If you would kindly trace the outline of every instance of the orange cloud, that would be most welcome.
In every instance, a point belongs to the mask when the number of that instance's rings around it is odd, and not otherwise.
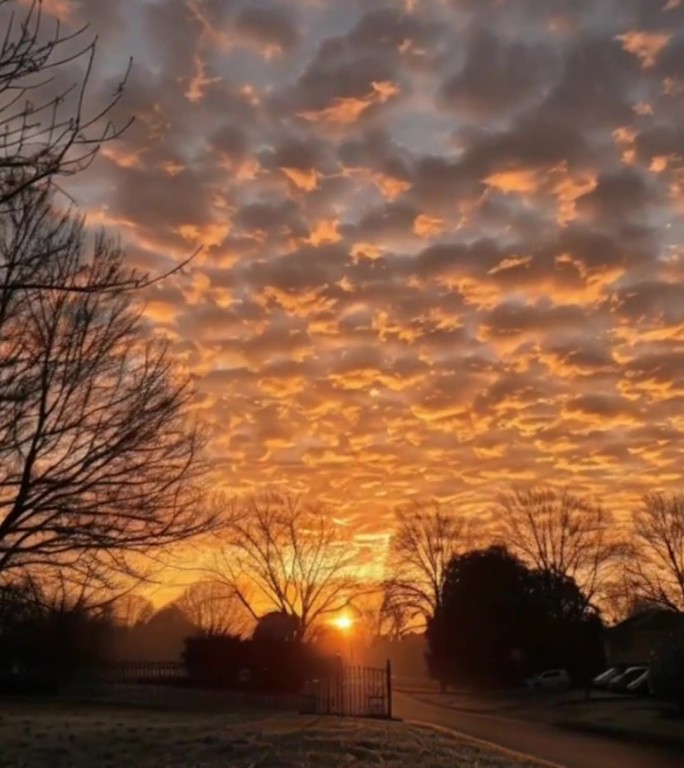
[[[411,188],[411,184],[409,182],[380,174],[376,174],[371,177],[386,199],[392,201]]]
[[[502,171],[492,174],[484,180],[486,184],[493,188],[505,193],[531,194],[537,190],[539,184],[536,171],[527,169],[517,169],[519,170]]]
[[[203,100],[207,87],[213,84],[221,82],[222,78],[221,76],[208,77],[206,73],[206,65],[199,55],[195,55],[194,60],[194,73],[189,79],[188,85],[184,96],[192,103],[198,103]]]
[[[354,262],[356,263],[363,259],[374,261],[382,258],[384,250],[381,247],[370,243],[356,243],[352,246],[350,254]]]
[[[413,232],[419,237],[427,239],[441,234],[444,230],[445,225],[443,219],[425,214],[420,214],[415,219],[413,223]]]
[[[196,246],[209,247],[220,245],[225,239],[230,231],[230,225],[227,223],[216,223],[203,226],[187,224],[179,226],[177,230],[180,235],[190,243]]]
[[[270,397],[286,399],[301,392],[306,388],[307,384],[306,380],[302,377],[296,377],[290,378],[284,377],[280,378],[270,377],[259,379],[258,386],[261,392]]]
[[[100,154],[110,160],[121,168],[131,168],[140,167],[142,163],[141,160],[147,150],[143,147],[132,150],[127,150],[114,143],[110,143],[102,146],[100,150]]]
[[[280,169],[291,182],[299,189],[309,192],[318,188],[320,175],[315,169],[305,170],[284,167]]]
[[[672,37],[672,34],[660,33],[653,33],[637,31],[631,31],[622,35],[618,35],[616,39],[622,42],[623,48],[639,58],[643,69],[647,69],[651,68],[655,65],[660,54],[668,45]]]
[[[335,219],[325,219],[318,222],[314,225],[306,242],[316,247],[341,241],[341,236],[339,232],[339,221]]]
[[[557,223],[563,228],[577,217],[576,203],[579,198],[592,192],[597,187],[597,176],[591,172],[583,175],[573,175],[568,171],[567,164],[563,163],[549,172],[549,176],[552,186],[552,191],[557,200]]]
[[[358,98],[336,98],[331,106],[320,110],[312,110],[299,113],[300,117],[312,122],[325,122],[344,125],[354,123],[371,107],[377,104],[383,104],[400,92],[399,87],[390,82],[373,82],[371,92],[364,97]]]

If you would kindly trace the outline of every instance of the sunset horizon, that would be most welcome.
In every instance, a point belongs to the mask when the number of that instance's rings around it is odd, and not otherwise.
[[[10,766],[203,766],[462,768],[683,768],[684,733],[684,0],[0,0],[0,764]]]

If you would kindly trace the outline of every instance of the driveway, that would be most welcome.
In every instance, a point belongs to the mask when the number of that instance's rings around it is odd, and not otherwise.
[[[561,768],[684,768],[684,754],[657,748],[644,747],[601,736],[565,730],[546,723],[538,723],[489,714],[476,714],[438,706],[419,701],[404,693],[395,693],[393,700],[394,714],[403,719],[438,725],[555,764]]]

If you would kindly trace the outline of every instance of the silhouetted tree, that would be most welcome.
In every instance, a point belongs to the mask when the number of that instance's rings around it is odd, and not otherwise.
[[[384,603],[386,611],[403,616],[406,621],[419,617],[427,622],[439,608],[444,578],[447,566],[454,554],[465,549],[472,540],[467,518],[437,505],[416,504],[396,511],[396,525],[391,541],[386,563],[386,578]]]
[[[448,563],[437,609],[428,626],[427,635],[430,651],[430,666],[434,676],[440,679],[474,679],[482,683],[511,679],[516,670],[514,654],[521,650],[525,639],[524,610],[527,570],[521,562],[503,548],[493,547],[485,550],[477,550],[453,557]]]
[[[131,660],[142,661],[157,661],[168,662],[181,660],[186,639],[201,635],[199,629],[174,602],[161,607],[152,615],[148,621],[135,627],[131,632],[126,649],[126,657]]]
[[[391,585],[386,585],[379,597],[375,596],[374,605],[367,606],[365,611],[361,612],[359,616],[360,621],[369,629],[372,636],[389,638],[393,640],[398,640],[410,631],[410,609],[398,599],[392,591]]]
[[[527,568],[522,561],[502,547],[491,547],[484,550],[475,550],[453,558],[447,569],[439,608],[429,624],[427,636],[430,650],[428,661],[433,675],[444,682],[458,680],[489,684],[508,684],[519,681],[526,675],[551,666],[565,667],[580,677],[586,668],[594,668],[601,651],[600,622],[573,580],[559,574]]]
[[[603,597],[616,577],[617,566],[624,545],[616,536],[616,528],[610,515],[601,505],[568,490],[547,486],[538,486],[525,489],[518,488],[501,497],[498,513],[502,539],[509,548],[532,567],[572,579],[576,582],[590,603]]]
[[[117,127],[107,118],[123,94],[126,76],[109,99],[91,111],[87,110],[88,88],[95,54],[96,40],[88,38],[87,27],[67,33],[58,22],[44,19],[41,0],[25,3],[14,0],[0,0],[0,28],[4,33],[0,44],[0,192],[0,204],[21,203],[23,192],[32,187],[53,183],[57,177],[73,175],[85,169],[92,161],[102,144],[117,137],[128,124]],[[68,72],[70,84],[62,87],[58,84]],[[80,75],[74,84],[72,75],[80,70]]]
[[[24,580],[17,580],[0,584],[0,670],[5,666],[11,666],[13,661],[9,646],[17,636],[20,628],[35,620],[40,614],[42,607],[37,600],[34,585]]]
[[[625,571],[630,593],[643,601],[666,608],[684,611],[684,494],[652,494],[645,497],[640,508],[633,515],[634,540],[625,560]]]
[[[272,611],[260,617],[257,622],[253,634],[252,639],[256,641],[270,641],[279,643],[286,642],[290,643],[298,641],[302,634],[301,623],[297,616],[283,611]]]
[[[343,528],[335,522],[331,513],[323,507],[309,505],[293,497],[272,494],[253,498],[235,506],[222,546],[211,569],[214,578],[229,586],[255,620],[259,619],[258,608],[269,607],[298,618],[302,638],[306,638],[318,622],[347,608],[361,588],[352,568],[354,556]]]
[[[180,379],[165,347],[147,338],[146,329],[127,292],[88,291],[104,282],[116,283],[123,272],[123,256],[117,245],[103,236],[88,238],[81,221],[54,208],[48,192],[24,191],[29,203],[1,216],[0,250],[0,573],[46,567],[78,570],[85,558],[96,556],[104,571],[131,564],[127,554],[148,552],[210,530],[215,518],[204,506],[198,484],[203,468],[197,457],[202,443],[198,432],[185,418],[192,395],[188,382]],[[36,275],[40,288],[4,289],[24,269]],[[64,292],[62,285],[85,289]]]
[[[82,171],[92,162],[102,144],[117,138],[128,123],[115,127],[110,118],[124,90],[126,75],[109,99],[90,110],[88,88],[96,48],[85,27],[72,34],[43,16],[41,2],[0,1],[0,212],[0,539],[0,571],[66,566],[74,574],[97,551],[102,575],[122,567],[122,556],[176,541],[206,529],[209,519],[189,490],[197,471],[198,434],[183,423],[182,415],[190,396],[187,386],[177,380],[166,350],[144,341],[145,329],[123,293],[156,282],[125,269],[119,248],[102,234],[89,238],[79,217],[54,205],[59,179]],[[75,85],[59,86],[67,74]]]
[[[151,619],[154,614],[154,607],[151,601],[141,595],[130,593],[116,598],[113,602],[111,607],[113,619],[118,626],[128,629],[132,629],[145,624]]]
[[[60,180],[82,172],[92,163],[102,146],[119,138],[133,120],[126,118],[117,125],[112,118],[124,93],[128,76],[128,69],[109,97],[102,98],[88,91],[96,52],[97,39],[90,36],[87,25],[69,32],[55,20],[44,17],[42,0],[0,0],[0,168],[0,221],[11,213],[17,221],[22,218],[25,208],[33,209],[36,200],[59,190]],[[153,277],[120,268],[92,273],[88,281],[78,281],[71,273],[43,272],[38,268],[53,256],[50,249],[38,249],[30,247],[31,261],[24,259],[19,269],[14,259],[5,252],[0,257],[0,337],[5,336],[2,325],[4,304],[17,292],[43,288],[85,292],[105,292],[141,289],[179,271],[192,259],[193,255],[161,276]]]
[[[174,603],[204,636],[223,636],[242,637],[247,635],[253,623],[252,618],[231,587],[223,582],[206,580],[190,585]]]
[[[93,668],[107,660],[111,655],[114,627],[110,614],[102,605],[90,603],[85,591],[74,591],[72,583],[60,580],[53,572],[43,584],[29,576],[0,588],[0,666],[24,670],[43,679],[65,680],[85,669]]]

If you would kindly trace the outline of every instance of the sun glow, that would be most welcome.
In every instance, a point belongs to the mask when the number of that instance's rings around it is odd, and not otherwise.
[[[347,615],[342,615],[332,620],[331,624],[338,629],[342,631],[348,631],[352,628],[353,624],[353,620]]]

